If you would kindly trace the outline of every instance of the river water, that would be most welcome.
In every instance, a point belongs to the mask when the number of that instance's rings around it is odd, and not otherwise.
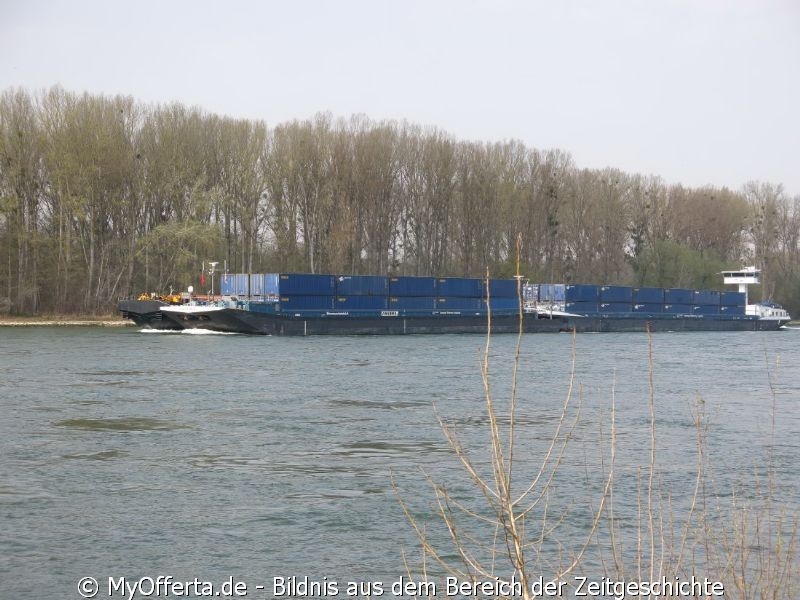
[[[446,541],[427,476],[446,485],[456,499],[477,507],[481,498],[454,458],[436,418],[450,422],[484,474],[488,454],[486,404],[480,366],[485,340],[482,336],[338,337],[284,338],[141,331],[136,328],[0,328],[0,598],[79,598],[78,580],[91,576],[99,582],[99,598],[109,597],[108,579],[133,581],[166,574],[183,581],[244,582],[251,598],[278,596],[273,577],[295,577],[337,584],[343,598],[345,581],[392,583],[406,574],[405,560],[418,572],[419,544],[399,499],[438,543]],[[697,461],[697,413],[703,412],[710,487],[717,498],[758,498],[757,490],[771,485],[785,510],[797,511],[800,486],[800,331],[769,333],[696,333],[647,336],[638,334],[530,335],[522,340],[517,386],[517,466],[520,484],[542,465],[573,381],[562,434],[569,428],[571,438],[551,483],[549,504],[566,517],[553,545],[569,553],[581,544],[609,466],[612,417],[616,443],[616,510],[624,530],[634,528],[644,466],[649,465],[651,381],[656,418],[657,482],[679,522],[690,504]],[[490,349],[490,390],[502,414],[510,397],[515,336],[495,336]],[[110,597],[127,597],[117,588]]]

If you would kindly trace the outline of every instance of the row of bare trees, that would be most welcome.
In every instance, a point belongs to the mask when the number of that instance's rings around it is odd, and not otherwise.
[[[344,121],[326,114],[269,128],[265,123],[222,117],[177,104],[145,106],[128,97],[75,94],[57,87],[35,94],[22,90],[7,90],[0,97],[0,304],[19,314],[109,311],[118,297],[139,291],[196,286],[202,260],[226,261],[230,271],[480,275],[488,265],[498,277],[511,274],[517,233],[523,234],[523,266],[531,280],[703,287],[720,287],[719,269],[754,263],[765,269],[764,296],[774,296],[800,313],[800,197],[789,198],[780,185],[753,183],[740,190],[670,186],[657,177],[578,168],[566,151],[538,151],[515,141],[488,143],[459,141],[444,132],[407,123],[373,122],[360,115]]]

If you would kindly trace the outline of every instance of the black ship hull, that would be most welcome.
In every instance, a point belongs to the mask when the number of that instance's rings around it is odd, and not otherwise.
[[[133,321],[137,325],[154,329],[179,330],[184,328],[173,321],[164,318],[161,309],[169,303],[158,300],[121,300],[118,305],[118,309],[122,317]]]
[[[180,315],[170,314],[169,318],[188,329],[206,329],[214,331],[252,334],[289,336],[326,335],[387,335],[485,333],[489,322],[492,333],[517,333],[521,327],[519,315],[497,315],[488,320],[486,315],[444,315],[387,317],[348,315],[305,316],[265,314],[235,309],[225,309],[198,315]],[[565,317],[539,318],[532,314],[526,314],[522,320],[523,330],[528,333],[572,331],[571,320]]]
[[[237,308],[203,307],[154,307],[150,304],[138,304],[145,301],[128,301],[119,307],[124,316],[134,320],[137,324],[156,329],[201,329],[219,332],[285,336],[332,335],[390,335],[470,333],[485,334],[489,325],[493,334],[516,333],[521,329],[526,333],[540,333],[575,332],[580,333],[633,332],[769,331],[778,329],[788,321],[761,319],[752,316],[634,315],[621,315],[617,314],[584,316],[527,312],[520,317],[519,312],[492,314],[490,319],[485,313],[466,314],[457,312],[421,314],[336,312],[304,314],[296,313],[267,313]]]

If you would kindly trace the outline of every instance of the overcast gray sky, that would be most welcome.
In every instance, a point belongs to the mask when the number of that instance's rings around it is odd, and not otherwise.
[[[0,90],[20,86],[32,92],[58,84],[70,91],[130,95],[144,102],[179,102],[219,114],[264,120],[270,125],[327,111],[338,117],[362,113],[375,120],[396,119],[440,128],[460,139],[488,141],[519,139],[530,147],[568,150],[579,167],[615,167],[631,173],[654,174],[673,184],[727,186],[737,190],[750,179],[783,184],[791,195],[800,194],[800,5],[797,0],[556,1],[380,0],[154,1],[0,0]]]

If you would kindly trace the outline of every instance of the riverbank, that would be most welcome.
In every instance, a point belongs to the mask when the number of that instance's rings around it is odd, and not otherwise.
[[[0,317],[0,327],[66,326],[125,327],[134,325],[133,321],[122,319],[117,315],[94,315],[80,316],[46,315],[48,316],[24,317],[14,317],[10,316]]]

